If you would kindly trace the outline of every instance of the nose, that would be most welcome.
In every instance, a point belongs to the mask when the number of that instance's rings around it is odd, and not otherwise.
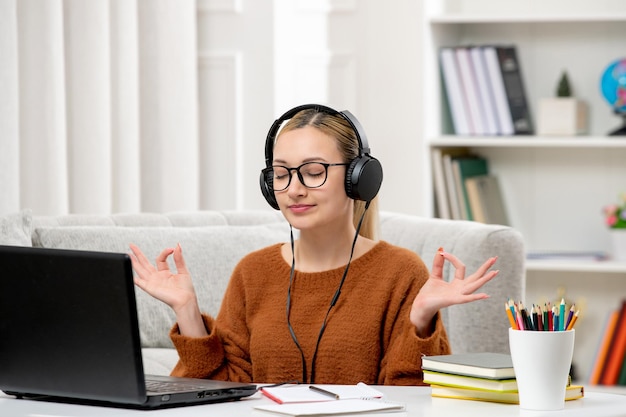
[[[289,185],[287,189],[288,195],[301,195],[305,193],[306,187],[299,171],[294,169],[292,172],[292,177]]]

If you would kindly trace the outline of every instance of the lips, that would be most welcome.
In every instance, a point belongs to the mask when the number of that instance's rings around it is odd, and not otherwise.
[[[306,211],[315,206],[311,205],[305,204],[295,204],[293,205],[288,206],[289,210],[295,213],[301,213]]]

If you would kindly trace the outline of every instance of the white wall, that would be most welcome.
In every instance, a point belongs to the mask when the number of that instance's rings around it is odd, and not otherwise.
[[[228,2],[201,0],[199,4],[198,36],[200,89],[200,142],[208,144],[204,156],[210,165],[201,167],[211,179],[204,201],[209,208],[268,208],[259,191],[258,176],[263,164],[263,147],[267,130],[276,118],[295,105],[314,102],[322,103],[341,110],[348,109],[358,117],[367,132],[372,152],[383,163],[384,177],[380,203],[381,209],[420,214],[420,116],[421,112],[420,81],[420,2],[399,0],[393,4],[372,0],[241,0],[238,7],[219,8],[214,5]]]
[[[384,172],[381,209],[419,214],[420,178],[420,50],[420,1],[324,0],[96,0],[92,8],[79,0],[0,0],[0,55],[4,64],[0,75],[0,156],[0,213],[29,208],[38,214],[94,213],[212,209],[270,209],[259,191],[259,174],[264,165],[264,140],[274,119],[295,105],[314,102],[352,111],[364,125],[374,156],[382,161]]]

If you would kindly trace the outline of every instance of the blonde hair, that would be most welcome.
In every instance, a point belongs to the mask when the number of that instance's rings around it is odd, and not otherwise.
[[[348,121],[339,115],[313,109],[306,109],[299,112],[284,125],[277,136],[277,139],[283,133],[308,126],[315,127],[325,134],[336,139],[338,148],[342,155],[344,162],[349,163],[359,155],[359,142],[357,138],[356,133]],[[378,197],[376,196],[370,203],[362,223],[359,233],[362,236],[370,239],[377,240],[379,229],[378,204]],[[365,210],[366,202],[359,200],[354,200],[353,219],[354,225],[356,228]]]

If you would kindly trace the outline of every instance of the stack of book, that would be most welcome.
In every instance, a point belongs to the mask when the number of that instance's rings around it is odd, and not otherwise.
[[[605,323],[602,337],[597,348],[594,363],[592,367],[589,383],[595,385],[602,385],[613,386],[615,385],[626,386],[626,299],[622,301],[621,307],[610,312]]]
[[[476,221],[487,224],[496,224],[509,225],[507,213],[497,177],[489,172],[487,158],[471,153],[465,148],[432,148],[432,157],[434,188],[439,218]]]
[[[533,131],[519,62],[515,45],[488,45],[466,47],[460,46],[440,48],[441,69],[449,108],[455,133],[459,135],[501,135],[532,134]]]
[[[426,356],[422,358],[422,366],[424,374],[424,382],[431,385],[433,397],[461,399],[483,401],[515,404],[519,404],[519,395],[512,362],[510,355],[497,353],[484,352],[478,353]],[[566,401],[584,397],[584,386],[569,384],[566,390]]]

